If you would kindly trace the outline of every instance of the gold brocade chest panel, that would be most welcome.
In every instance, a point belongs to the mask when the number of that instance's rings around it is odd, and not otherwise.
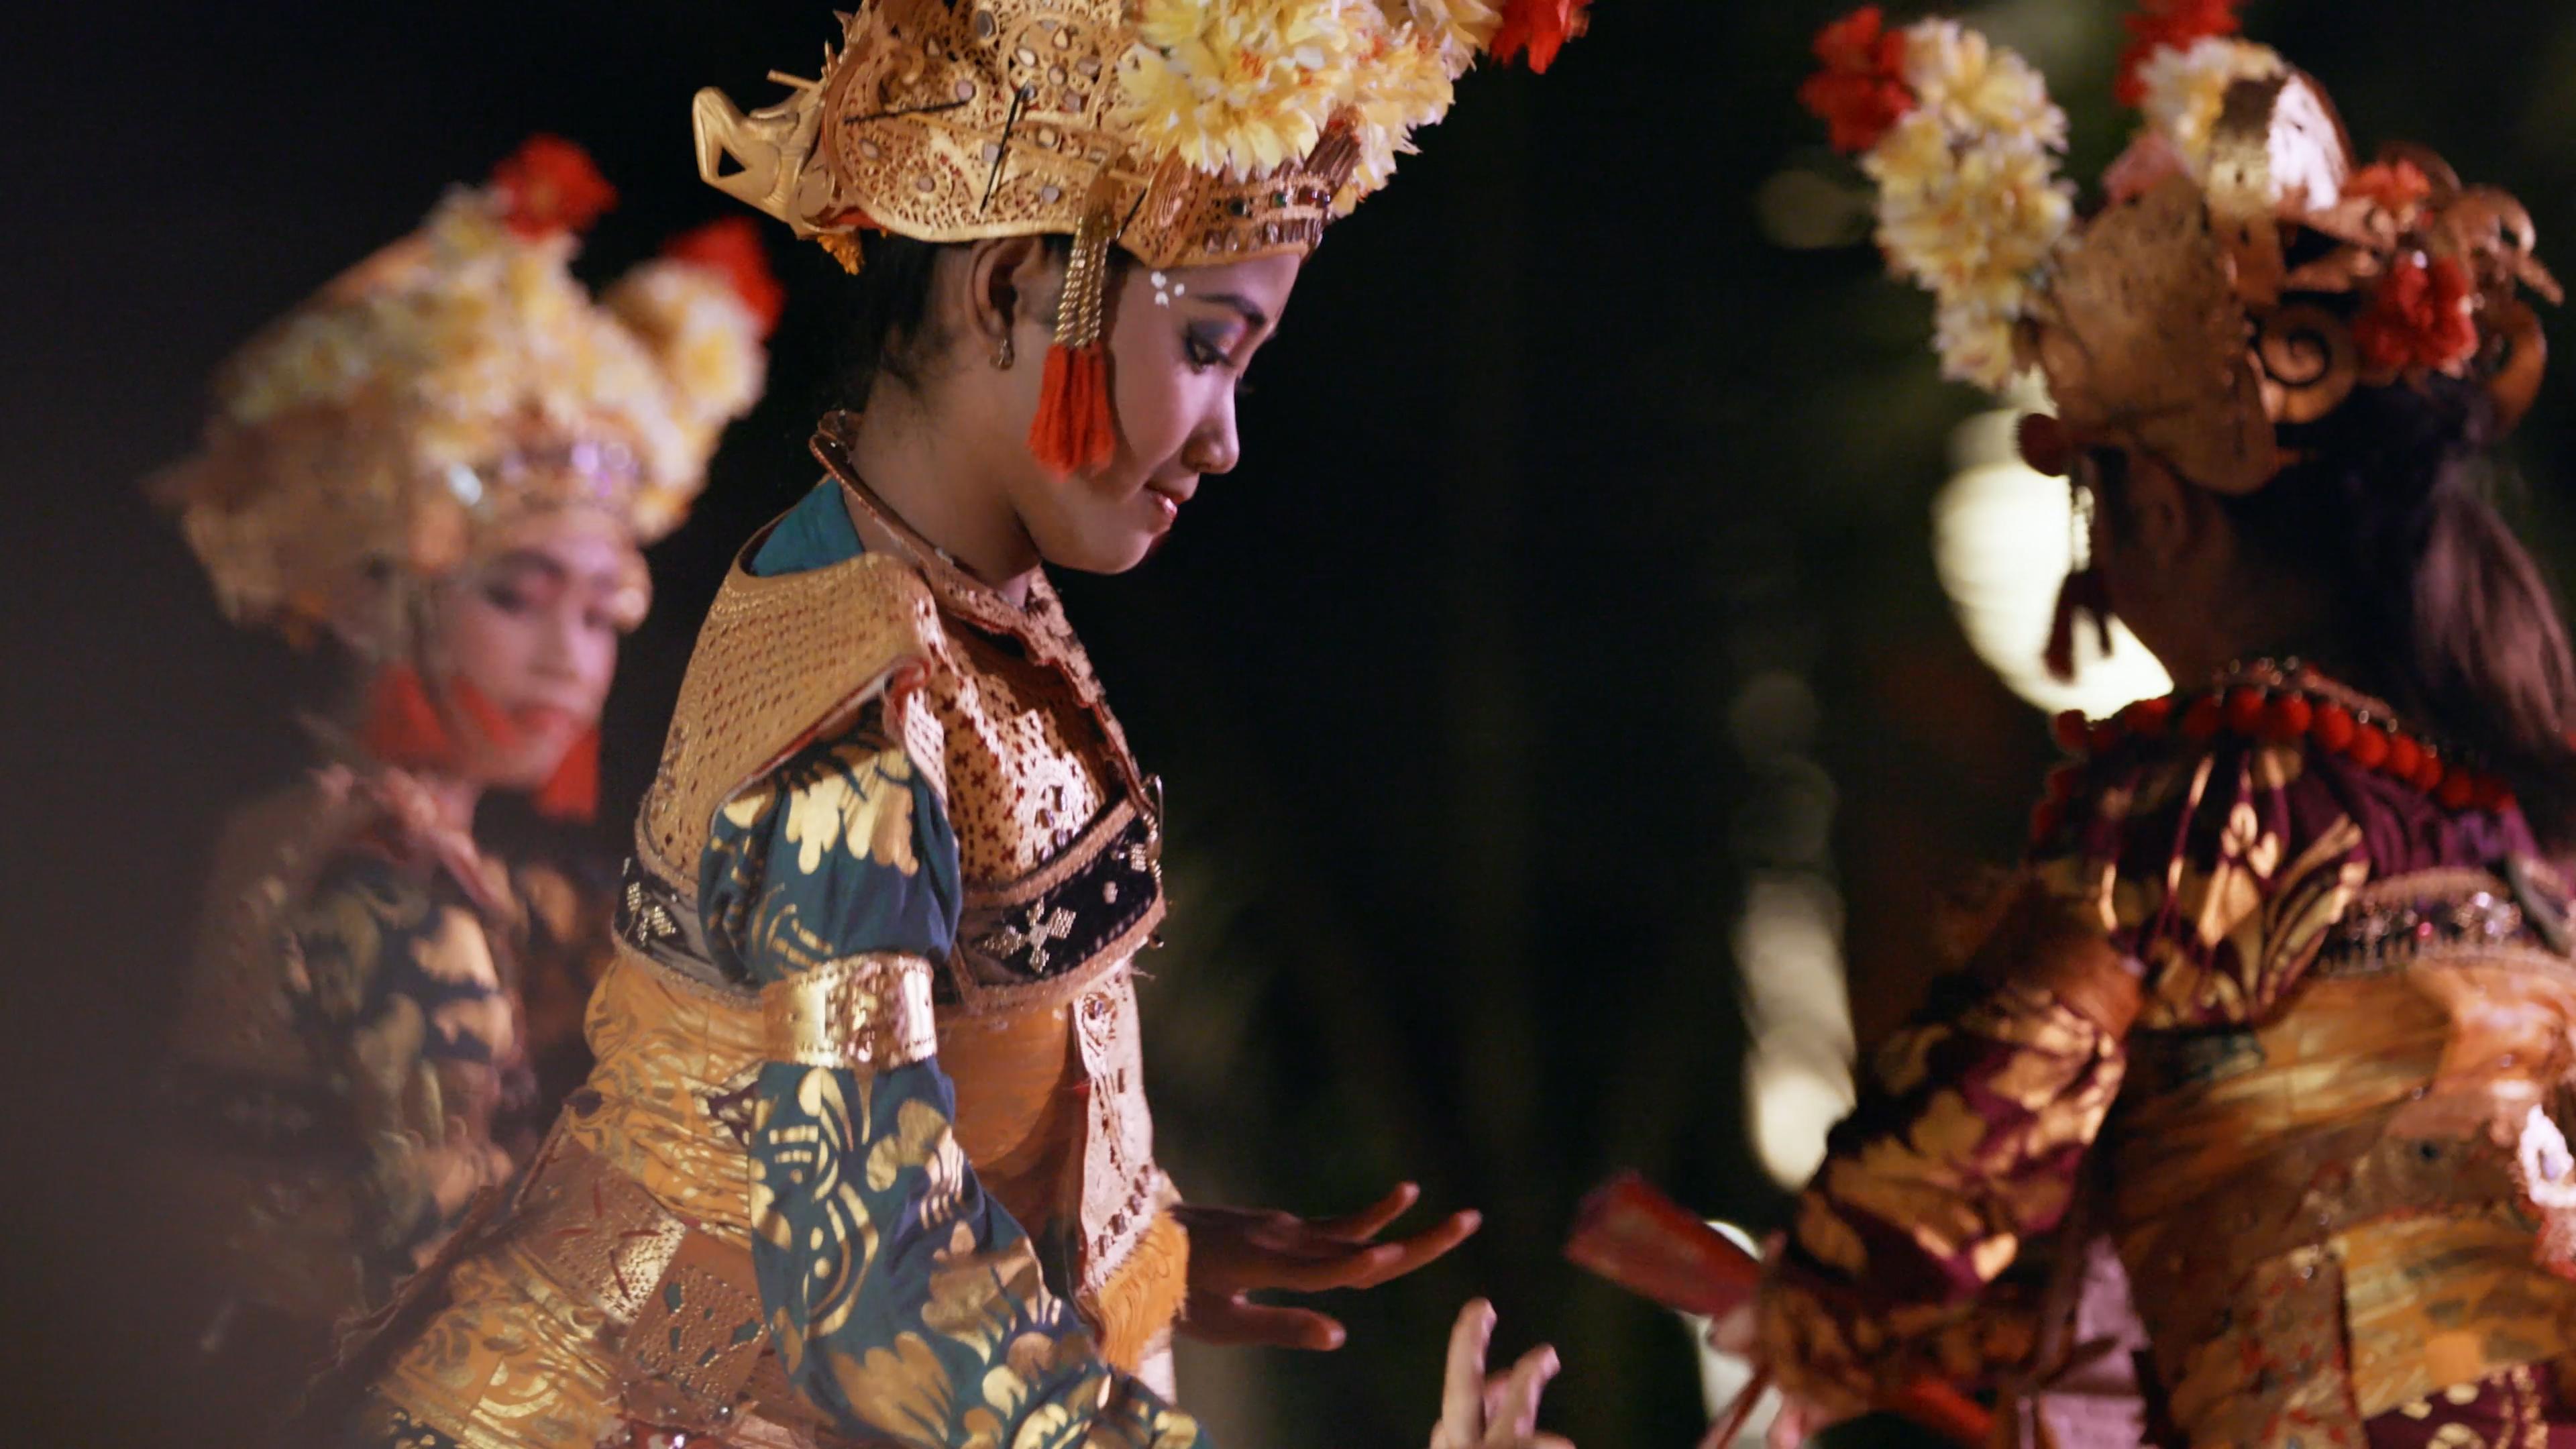
[[[922,705],[937,718],[947,776],[947,806],[967,881],[1000,884],[1018,879],[1059,857],[1100,814],[1106,803],[1104,740],[1048,669],[1013,657],[1000,645],[959,631],[948,638],[953,667],[934,671],[922,692]]]
[[[2171,1415],[2199,1443],[2274,1445],[2299,1424],[2313,1444],[2362,1444],[2361,1420],[2451,1386],[2576,1352],[2576,1287],[2540,1262],[2540,1222],[2515,1173],[2515,1143],[2536,1109],[2547,1112],[2576,1064],[2576,968],[2528,925],[2505,882],[2475,872],[2447,872],[2373,883],[2329,933],[2316,963],[2273,1018],[2249,1029],[2137,1033],[2120,1106],[2105,1133],[2113,1233],[2126,1262]]]

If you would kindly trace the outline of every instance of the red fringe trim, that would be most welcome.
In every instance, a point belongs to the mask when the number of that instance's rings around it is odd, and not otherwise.
[[[1115,457],[1116,427],[1109,391],[1106,345],[1097,343],[1078,350],[1052,345],[1046,355],[1039,407],[1031,425],[1028,445],[1032,454],[1044,465],[1061,475],[1099,468]]]

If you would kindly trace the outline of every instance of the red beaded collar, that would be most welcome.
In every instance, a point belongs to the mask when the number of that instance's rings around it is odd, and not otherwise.
[[[2115,715],[2098,721],[2072,710],[2056,715],[2051,732],[2075,762],[2050,773],[2047,796],[2033,814],[2034,841],[2052,835],[2084,783],[2084,762],[2133,737],[2205,744],[2224,734],[2269,744],[2309,743],[2320,750],[2424,791],[2447,809],[2511,810],[2517,802],[2504,779],[2443,758],[2436,744],[2399,726],[2388,705],[2341,685],[2297,661],[2231,667],[2212,685],[2131,703]]]

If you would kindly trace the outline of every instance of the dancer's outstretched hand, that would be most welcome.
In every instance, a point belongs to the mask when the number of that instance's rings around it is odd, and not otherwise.
[[[1561,1367],[1554,1349],[1544,1344],[1530,1350],[1506,1373],[1488,1374],[1486,1358],[1497,1315],[1489,1302],[1477,1298],[1464,1306],[1453,1328],[1448,1351],[1441,1418],[1431,1434],[1430,1449],[1575,1449],[1569,1439],[1537,1431],[1535,1425],[1544,1388]]]
[[[1320,1312],[1253,1302],[1249,1294],[1264,1290],[1303,1292],[1372,1287],[1414,1271],[1450,1251],[1480,1226],[1480,1214],[1464,1210],[1415,1235],[1386,1243],[1376,1238],[1419,1199],[1418,1187],[1404,1182],[1373,1206],[1341,1218],[1307,1220],[1282,1211],[1182,1205],[1173,1211],[1189,1235],[1188,1300],[1180,1331],[1210,1343],[1326,1350],[1341,1347],[1347,1332],[1337,1320]]]

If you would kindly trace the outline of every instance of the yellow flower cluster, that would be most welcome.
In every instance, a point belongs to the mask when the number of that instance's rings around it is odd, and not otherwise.
[[[400,471],[426,479],[490,473],[490,465],[533,440],[556,446],[588,442],[623,450],[639,476],[627,509],[638,536],[648,541],[676,525],[699,486],[718,432],[758,397],[765,367],[760,323],[720,276],[702,268],[658,260],[632,271],[599,306],[568,268],[576,239],[565,233],[527,239],[510,231],[490,190],[458,189],[442,200],[421,230],[350,272],[235,358],[218,384],[218,402],[228,422],[248,430],[306,410],[363,410]]]
[[[1357,38],[1344,0],[1143,0],[1134,45],[1120,63],[1121,121],[1154,153],[1177,156],[1199,171],[1245,179],[1307,155],[1350,88]]]
[[[1454,80],[1480,55],[1500,24],[1499,10],[1488,0],[1139,0],[1135,43],[1119,64],[1121,97],[1116,119],[1154,156],[1179,158],[1197,170],[1243,180],[1303,159],[1336,120],[1352,127],[1362,157],[1334,206],[1343,212],[1388,181],[1398,155],[1411,153],[1410,131],[1439,120],[1451,104]]]
[[[1488,47],[1501,22],[1500,8],[1487,0],[1394,0],[1385,10],[1390,24],[1411,26],[1414,32],[1432,42],[1452,79],[1464,73]]]
[[[1399,155],[1416,152],[1410,138],[1413,128],[1437,123],[1449,109],[1454,93],[1450,46],[1416,21],[1399,24],[1379,22],[1365,26],[1361,50],[1354,65],[1355,84],[1344,113],[1361,151],[1348,181],[1334,199],[1335,212],[1347,215],[1361,199],[1389,184]]]
[[[2165,47],[2156,50],[2140,67],[2137,75],[2145,93],[2140,108],[2150,126],[2173,142],[2195,180],[2205,180],[2211,136],[2227,90],[2239,80],[2266,79],[2282,74],[2288,68],[2280,55],[2268,47],[2229,37],[2207,37],[2185,48]]]
[[[1936,347],[1945,376],[2001,391],[2018,371],[2011,331],[2028,301],[2034,277],[2066,234],[2072,219],[2072,188],[2056,176],[2057,157],[2066,142],[2066,117],[2048,98],[2042,78],[2022,57],[1949,20],[1926,20],[1906,29],[1902,76],[1917,103],[1860,161],[1878,187],[1877,239],[1894,270],[1932,291],[1936,299]]]

